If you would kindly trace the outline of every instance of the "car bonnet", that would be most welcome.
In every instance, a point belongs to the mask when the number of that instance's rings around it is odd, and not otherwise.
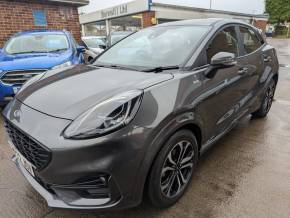
[[[94,67],[96,66],[77,65],[65,68],[61,70],[56,70],[48,71],[41,79],[37,80],[23,88],[16,96],[17,99],[31,108],[52,116],[72,120],[93,106],[117,94],[130,90],[139,89],[143,89],[168,80],[172,79],[173,75],[169,73],[164,74],[148,73],[136,71],[105,68]]]

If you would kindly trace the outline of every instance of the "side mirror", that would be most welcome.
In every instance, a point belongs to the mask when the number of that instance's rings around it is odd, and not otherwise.
[[[99,45],[100,48],[105,50],[107,47],[106,45]]]
[[[231,67],[236,65],[237,64],[237,60],[235,54],[226,52],[220,52],[218,53],[212,57],[209,68],[206,70],[205,75],[208,78],[213,78],[219,69]]]
[[[237,62],[235,54],[226,52],[220,52],[218,53],[212,57],[211,62],[210,61],[211,66],[222,68],[225,67],[229,67],[234,66],[238,63]]]
[[[88,50],[88,46],[83,42],[82,41],[79,45],[79,46],[83,46],[84,48]]]
[[[78,53],[82,53],[83,52],[86,50],[85,46],[82,46],[78,45],[76,49]]]

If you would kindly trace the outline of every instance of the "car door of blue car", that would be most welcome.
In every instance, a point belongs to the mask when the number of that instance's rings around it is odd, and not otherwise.
[[[78,44],[72,35],[70,35],[70,40],[72,45],[73,53],[73,62],[77,64],[81,64],[84,63],[84,57],[83,52],[77,50],[79,49],[76,49],[80,46]]]

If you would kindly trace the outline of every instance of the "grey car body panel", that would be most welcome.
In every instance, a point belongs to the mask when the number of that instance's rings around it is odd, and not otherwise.
[[[121,92],[137,89],[143,89],[173,78],[172,74],[161,74],[138,72],[139,71],[122,70],[106,68],[99,68],[94,66],[84,65],[79,65],[67,68],[61,72],[55,71],[47,72],[43,77],[18,93],[17,99],[30,107],[47,114],[57,117],[68,119],[74,119],[86,110],[95,105]]]
[[[91,66],[79,66],[68,68],[58,75],[55,71],[49,72],[40,80],[21,91],[3,112],[4,117],[24,132],[51,150],[53,154],[50,164],[36,175],[49,184],[56,185],[62,185],[71,184],[83,175],[89,175],[98,172],[109,173],[114,181],[116,181],[121,197],[117,203],[113,202],[103,205],[96,205],[95,208],[120,208],[136,206],[141,202],[145,183],[153,161],[165,142],[173,133],[182,128],[189,128],[199,135],[200,154],[204,152],[217,140],[231,129],[241,117],[254,111],[260,106],[263,94],[272,77],[277,77],[278,69],[276,57],[272,47],[266,44],[257,51],[248,55],[241,55],[237,60],[237,65],[229,68],[219,69],[213,78],[205,78],[205,73],[209,66],[195,67],[195,61],[206,45],[208,40],[221,28],[227,25],[246,25],[235,21],[213,20],[198,24],[203,25],[212,25],[212,29],[200,46],[188,61],[192,63],[191,68],[185,64],[185,69],[177,70],[169,70],[159,74],[103,68],[98,68]],[[144,89],[144,96],[138,112],[132,122],[123,128],[107,135],[92,139],[82,140],[75,140],[65,139],[62,135],[64,129],[80,114],[96,104],[122,91],[127,91],[133,89]],[[266,62],[263,58],[264,52],[272,56],[271,62]],[[239,68],[247,67],[248,71],[243,74],[239,74]],[[185,22],[178,22],[178,25],[190,25],[190,21]],[[80,208],[74,205],[69,205],[68,208]],[[22,113],[14,113],[18,110]],[[80,86],[81,81],[84,85]]]

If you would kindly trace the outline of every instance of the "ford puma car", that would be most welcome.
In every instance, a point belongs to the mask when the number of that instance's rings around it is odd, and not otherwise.
[[[191,179],[200,156],[215,142],[235,126],[242,117],[250,114],[256,117],[265,117],[270,110],[278,78],[278,63],[275,50],[265,40],[256,28],[238,21],[217,19],[206,19],[175,22],[156,26],[142,30],[117,43],[98,57],[92,65],[78,65],[49,71],[33,78],[26,83],[3,112],[10,145],[16,154],[12,157],[18,168],[31,185],[45,198],[49,206],[61,208],[96,209],[127,208],[137,206],[145,195],[155,207],[168,207],[177,202],[189,187]]]
[[[16,93],[26,81],[36,75],[41,74],[48,70],[73,65],[79,64],[84,62],[82,53],[84,49],[84,47],[77,45],[72,35],[68,31],[52,30],[35,30],[31,31],[26,31],[15,34],[6,44],[2,50],[0,48],[0,105],[5,105],[13,98]]]

